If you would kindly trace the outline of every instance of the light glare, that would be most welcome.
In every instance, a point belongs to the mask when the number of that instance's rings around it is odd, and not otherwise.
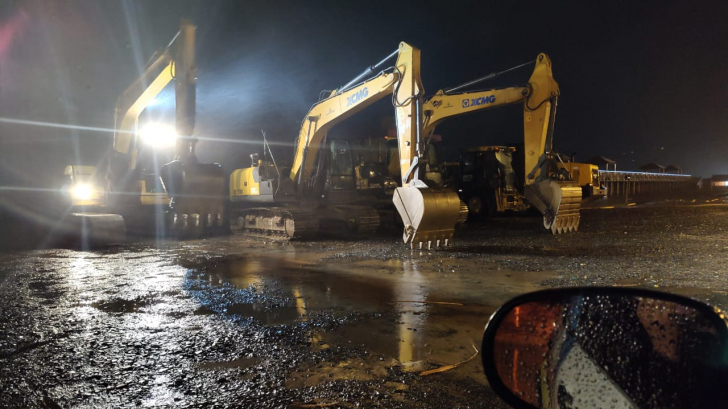
[[[158,123],[148,123],[139,132],[139,136],[144,143],[154,148],[162,148],[174,146],[178,136],[175,129],[170,126]]]
[[[91,200],[93,193],[93,189],[89,184],[83,183],[77,183],[72,187],[71,192],[72,197],[76,200],[82,201]]]

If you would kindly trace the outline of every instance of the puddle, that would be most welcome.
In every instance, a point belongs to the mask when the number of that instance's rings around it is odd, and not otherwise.
[[[93,307],[99,310],[110,313],[133,313],[137,312],[142,308],[146,307],[155,303],[156,301],[150,298],[140,297],[138,298],[129,300],[117,298],[112,300],[102,301],[97,301],[90,304]]]
[[[219,258],[199,276],[193,276],[219,289],[231,285],[240,291],[253,293],[259,302],[244,302],[216,306],[212,305],[202,306],[195,311],[196,315],[215,314],[250,317],[265,325],[285,325],[313,320],[317,323],[309,335],[312,348],[320,350],[339,347],[349,348],[359,353],[358,361],[328,362],[296,372],[292,377],[299,386],[308,385],[316,379],[353,379],[368,380],[386,375],[386,367],[398,366],[401,370],[417,372],[464,361],[473,355],[475,348],[479,349],[484,326],[496,305],[472,303],[473,299],[487,300],[479,289],[486,286],[476,274],[475,282],[465,282],[456,274],[443,283],[441,269],[461,268],[444,263],[428,263],[436,267],[423,272],[411,260],[367,261],[339,263],[347,271],[332,271],[338,266],[332,262],[323,269],[317,269],[309,263],[300,264],[294,258]],[[477,359],[456,370],[463,375],[484,383]],[[497,305],[512,294],[491,297]],[[492,270],[502,276],[510,272]],[[446,286],[449,292],[439,291]]]

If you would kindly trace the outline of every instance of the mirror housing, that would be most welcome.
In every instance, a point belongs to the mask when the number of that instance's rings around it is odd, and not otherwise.
[[[610,287],[588,287],[548,290],[525,294],[510,300],[494,313],[486,327],[481,350],[485,374],[493,391],[514,408],[689,408],[721,407],[727,400],[725,383],[728,378],[728,327],[725,315],[721,311],[695,300],[676,295],[648,290]]]

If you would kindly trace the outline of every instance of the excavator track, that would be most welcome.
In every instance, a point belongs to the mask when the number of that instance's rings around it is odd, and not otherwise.
[[[380,227],[380,218],[377,209],[365,206],[325,206],[309,210],[285,208],[254,208],[238,211],[231,224],[233,232],[240,232],[248,236],[280,239],[284,240],[299,239],[309,239],[324,234],[331,234],[339,236],[364,235],[371,235]]]
[[[322,216],[320,225],[322,229],[322,233],[340,236],[357,236],[370,235],[376,232],[380,225],[380,216],[378,211],[374,208],[369,206],[351,205],[335,205],[333,206],[327,206],[320,209]]]
[[[248,236],[281,239],[285,240],[307,238],[315,236],[319,230],[319,221],[313,212],[299,209],[279,208],[251,208],[238,212],[231,225],[233,232],[240,232]]]
[[[379,229],[380,225],[380,217],[379,213],[375,208],[367,207],[362,209],[361,213],[357,216],[356,229],[354,233],[358,235],[370,235],[375,233]]]

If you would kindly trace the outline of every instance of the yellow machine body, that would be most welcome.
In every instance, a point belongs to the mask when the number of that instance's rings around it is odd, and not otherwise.
[[[606,188],[603,189],[599,175],[599,169],[597,165],[584,163],[564,162],[563,164],[559,163],[559,165],[568,171],[572,179],[577,182],[582,189],[583,197],[599,197],[606,196],[607,192]]]
[[[553,77],[550,58],[544,53],[538,55],[533,72],[526,86],[471,92],[457,92],[439,91],[425,103],[424,131],[426,135],[431,134],[439,123],[448,118],[508,104],[523,103],[525,166],[526,172],[524,194],[530,203],[544,215],[544,226],[555,234],[578,230],[580,217],[579,212],[581,197],[581,189],[577,183],[554,169],[556,161],[552,152],[553,130],[557,98],[560,94],[559,86]]]
[[[401,187],[395,189],[393,202],[404,224],[403,241],[413,248],[447,246],[452,239],[456,226],[461,218],[461,203],[456,191],[442,188],[431,188],[419,178],[425,171],[424,160],[426,144],[422,127],[422,107],[424,91],[420,76],[420,50],[402,42],[396,66],[402,77],[394,95],[395,109],[395,120],[397,129],[399,161],[401,174]]]
[[[279,202],[279,198],[287,194],[287,185],[295,190],[294,195],[299,198],[310,188],[310,181],[316,169],[318,153],[325,146],[323,142],[328,131],[337,124],[361,111],[375,102],[393,94],[397,124],[399,166],[404,176],[402,186],[406,191],[394,195],[394,202],[406,224],[404,238],[405,242],[414,245],[445,243],[452,239],[455,224],[460,217],[459,200],[455,192],[430,190],[426,185],[417,183],[421,170],[419,166],[424,146],[420,128],[422,89],[420,78],[420,50],[402,42],[396,52],[382,62],[396,55],[395,70],[383,71],[369,80],[360,81],[366,76],[373,73],[371,68],[314,105],[304,118],[296,142],[293,163],[287,179],[271,196],[271,201]],[[300,229],[311,229],[313,224],[300,220],[342,216],[348,219],[352,227],[370,232],[377,211],[367,206],[353,206],[346,204],[315,209],[298,207],[250,209],[236,218],[243,228],[258,231],[271,231],[282,236],[293,237],[308,236]],[[248,170],[240,169],[233,172],[230,183],[232,201],[255,201],[255,197],[260,194],[253,193],[251,180],[255,177],[254,166]],[[453,207],[450,202],[458,204]]]
[[[116,103],[114,118],[114,138],[107,165],[96,179],[104,188],[104,197],[99,209],[109,213],[73,213],[73,218],[93,217],[93,223],[84,221],[78,222],[85,227],[83,235],[94,235],[92,228],[96,226],[104,229],[103,237],[118,237],[122,234],[108,234],[109,226],[119,226],[127,232],[144,234],[165,232],[175,237],[192,237],[226,230],[222,225],[225,184],[220,164],[198,164],[194,152],[197,140],[192,137],[195,121],[196,88],[195,37],[196,28],[190,21],[182,20],[180,29],[166,48],[154,55],[138,78],[121,94]],[[152,142],[145,144],[137,128],[139,116],[171,81],[175,87],[175,115],[176,135],[166,154],[176,159],[158,169],[156,162],[158,151]],[[140,165],[140,159],[146,153],[151,157],[148,164]],[[147,135],[152,141],[163,136]],[[110,219],[109,223],[102,222],[104,217]],[[163,181],[166,174],[169,180]]]
[[[238,201],[240,197],[251,196],[260,196],[260,184],[258,180],[257,183],[252,173],[257,170],[256,167],[249,167],[247,168],[237,169],[232,172],[230,178],[230,182],[229,192],[231,201]]]
[[[474,214],[483,214],[493,211],[492,209],[484,208],[484,196],[492,193],[492,197],[486,199],[485,201],[494,200],[495,212],[513,211],[517,212],[524,211],[530,208],[530,204],[519,192],[516,185],[516,177],[512,165],[513,156],[516,151],[516,147],[500,146],[479,146],[465,149],[461,151],[461,158],[463,169],[460,175],[461,183],[459,190],[467,204],[470,212]],[[485,158],[490,154],[499,168],[487,167]],[[465,164],[469,159],[472,169],[466,173]]]

